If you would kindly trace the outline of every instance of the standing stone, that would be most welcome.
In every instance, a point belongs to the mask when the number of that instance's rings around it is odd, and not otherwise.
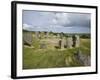
[[[66,40],[64,36],[61,43],[61,49],[64,49],[66,46]]]
[[[72,37],[70,35],[67,39],[67,46],[68,48],[72,48],[73,42],[72,41]]]
[[[73,34],[72,39],[73,43],[72,46],[75,47],[76,43],[76,36],[74,35]]]
[[[63,36],[63,32],[60,33],[60,37],[62,40]]]
[[[46,44],[42,43],[41,45],[40,43],[40,49],[46,49]]]
[[[91,64],[91,60],[90,56],[87,56],[85,60],[84,61],[84,65],[86,66],[90,66]]]
[[[75,47],[79,47],[80,43],[80,39],[79,35],[75,35],[76,39],[76,43]]]
[[[23,41],[25,45],[27,45],[31,46],[32,42],[32,33],[27,31],[23,31]]]
[[[37,30],[35,33],[35,36],[38,40],[39,36],[39,32]]]
[[[59,48],[61,49],[61,42],[62,44],[61,38],[58,43]]]
[[[64,39],[62,39],[61,42],[61,49],[64,49]]]
[[[61,38],[60,41],[59,39],[54,47],[57,49],[61,49]]]
[[[75,55],[75,57],[82,65],[86,66],[90,66],[91,64],[91,57],[87,55],[86,56],[83,52],[82,54],[82,51],[78,50]]]
[[[75,47],[79,47],[80,41],[79,35],[73,35],[72,39],[73,37],[73,45],[71,46]]]
[[[44,38],[47,38],[48,37],[47,33],[49,32],[43,32]]]

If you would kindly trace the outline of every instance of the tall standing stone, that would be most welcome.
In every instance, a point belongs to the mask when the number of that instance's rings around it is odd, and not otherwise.
[[[76,45],[76,40],[77,40],[75,35],[73,35],[72,38],[73,43],[72,46],[75,47]]]
[[[38,40],[39,36],[39,32],[37,30],[35,33],[35,36]]]
[[[49,37],[48,36],[47,33],[49,32],[43,32],[44,39],[45,38]]]
[[[64,36],[61,40],[62,41],[61,44],[61,49],[64,49],[66,45],[66,40]]]
[[[47,47],[44,41],[42,41],[42,43],[40,45],[40,49],[46,49]]]
[[[67,41],[67,46],[68,48],[72,48],[73,43],[72,38],[71,36],[68,36]]]
[[[62,44],[61,38],[58,42],[58,46],[61,50],[61,42]]]
[[[79,47],[80,43],[80,39],[79,35],[75,35],[76,39],[76,43],[75,47]]]
[[[31,46],[32,42],[32,33],[27,31],[23,31],[23,41],[25,45],[27,45]]]

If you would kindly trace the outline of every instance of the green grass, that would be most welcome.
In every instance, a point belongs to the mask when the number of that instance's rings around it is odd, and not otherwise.
[[[92,55],[90,54],[91,52],[91,42],[90,44],[91,40],[90,42],[91,39],[81,39],[80,50],[86,55]]]
[[[38,49],[39,45],[39,42],[41,41],[35,41],[34,46],[35,44],[36,48],[33,48],[23,47],[23,69],[30,69],[45,68],[52,68],[67,67],[82,66],[83,66],[80,62],[76,60],[74,56],[75,52],[79,49],[81,49],[82,53],[87,54],[85,55],[90,55],[90,39],[81,39],[81,44],[80,48],[64,49],[65,50],[55,49]]]
[[[48,68],[61,67],[65,67],[69,66],[69,65],[66,65],[66,61],[64,61],[68,58],[66,57],[70,57],[72,60],[70,63],[70,66],[80,66],[81,65],[77,62],[75,62],[74,57],[73,59],[74,53],[73,52],[77,51],[74,49],[62,50],[64,51],[56,50],[49,50],[43,49],[45,50],[41,49],[43,50],[36,50],[29,48],[24,48],[24,52],[23,59],[24,57],[23,64],[23,68],[26,69],[41,68]]]

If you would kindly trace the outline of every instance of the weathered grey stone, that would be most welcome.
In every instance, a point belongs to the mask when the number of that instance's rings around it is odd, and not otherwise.
[[[64,36],[62,40],[61,38],[62,43],[61,41],[61,49],[64,49],[67,44],[66,41],[66,40]]]
[[[27,31],[23,31],[23,41],[25,45],[27,45],[31,46],[32,42],[32,33]]]
[[[75,47],[79,47],[80,43],[80,39],[79,35],[75,35],[76,39],[76,43]]]
[[[40,49],[46,49],[46,44],[40,44]]]
[[[91,60],[90,56],[88,56],[84,54],[79,50],[78,50],[75,56],[78,61],[85,66],[90,66],[91,64]]]
[[[84,62],[85,67],[86,66],[90,66],[91,64],[91,60],[90,56],[87,56]]]
[[[72,39],[73,43],[72,46],[75,47],[76,43],[76,36],[74,35],[73,34]]]
[[[54,47],[57,49],[61,49],[61,39],[59,39]]]
[[[72,41],[72,37],[70,35],[67,39],[67,46],[68,48],[72,48],[73,42]]]
[[[73,40],[73,45],[71,46],[75,47],[79,47],[80,41],[79,35],[74,35],[72,36]]]
[[[40,37],[39,32],[40,31],[36,31],[35,33],[35,37],[38,39]]]
[[[57,49],[61,49],[62,41],[63,40],[59,39],[57,45],[54,47]]]

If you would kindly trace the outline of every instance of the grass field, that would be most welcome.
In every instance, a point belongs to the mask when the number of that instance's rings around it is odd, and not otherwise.
[[[34,46],[35,44],[36,48],[32,48],[26,47],[24,45],[23,50],[23,69],[31,69],[46,68],[52,68],[67,67],[82,66],[84,66],[76,59],[75,59],[74,55],[77,50],[79,49],[81,50],[83,54],[88,55],[90,55],[91,51],[90,53],[90,39],[81,39],[80,47],[79,48],[75,48],[69,49],[68,48],[63,50],[57,49],[38,49],[38,45],[39,41],[33,40],[35,41]]]

